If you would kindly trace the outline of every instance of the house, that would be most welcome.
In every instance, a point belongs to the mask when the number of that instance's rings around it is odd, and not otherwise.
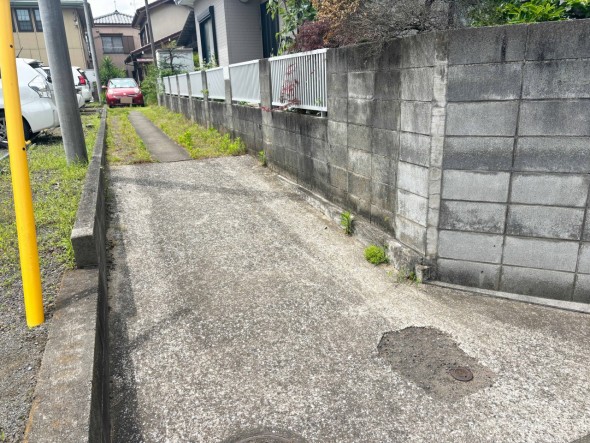
[[[185,7],[180,8],[176,6],[174,0],[156,0],[148,5],[152,28],[155,49],[159,49],[165,47],[171,43],[176,42],[182,31],[191,10]],[[147,17],[145,6],[137,9],[132,21],[132,27],[139,30],[140,42],[140,46],[129,53],[125,61],[129,64],[133,64],[136,73],[135,78],[141,81],[142,75],[142,65],[153,63],[154,56],[151,52],[149,25]]]
[[[133,65],[125,65],[125,60],[132,51],[141,46],[139,34],[138,30],[132,27],[133,16],[125,14],[116,10],[112,13],[94,18],[93,23],[93,38],[95,42],[96,54],[99,64],[105,56],[109,56],[116,66],[126,71],[129,77],[133,77]]]
[[[276,34],[279,29],[279,22],[278,17],[272,18],[267,12],[266,7],[268,2],[264,0],[175,0],[176,5],[191,8],[198,41],[198,50],[201,63],[207,63],[214,59],[222,66],[255,59],[266,58],[276,54],[277,50]]]
[[[16,53],[19,57],[37,59],[48,65],[48,61],[43,30],[37,0],[11,0],[10,4]],[[85,68],[91,65],[91,60],[85,36],[86,28],[83,0],[61,0],[66,35],[70,57],[72,65]]]

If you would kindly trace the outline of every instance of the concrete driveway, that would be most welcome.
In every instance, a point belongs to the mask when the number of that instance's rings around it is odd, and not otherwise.
[[[118,167],[110,171],[112,266],[110,275],[113,439],[117,442],[548,442],[571,442],[590,433],[590,316],[421,285],[401,284],[385,268],[372,266],[364,260],[362,246],[302,200],[281,180],[247,156],[221,159]],[[469,366],[475,379],[468,382],[453,380],[448,371],[456,366]],[[382,334],[391,331],[386,344]]]

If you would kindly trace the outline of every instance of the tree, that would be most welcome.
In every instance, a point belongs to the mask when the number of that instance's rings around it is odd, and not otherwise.
[[[113,78],[118,78],[127,77],[126,72],[120,68],[115,65],[110,57],[105,56],[102,61],[99,69],[100,81],[102,85],[107,85],[108,81]]]
[[[267,11],[273,19],[280,15],[282,22],[281,29],[277,34],[277,38],[279,46],[278,51],[280,55],[287,52],[293,47],[295,36],[299,28],[303,23],[314,21],[317,15],[317,11],[312,0],[269,0],[267,4]]]

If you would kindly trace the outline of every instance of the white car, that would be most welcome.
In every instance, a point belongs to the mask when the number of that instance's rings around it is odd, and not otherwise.
[[[59,126],[59,120],[57,110],[51,95],[51,90],[45,78],[22,59],[17,58],[16,63],[25,137],[26,140],[30,140],[34,135],[44,130],[55,128]],[[7,140],[4,98],[1,75],[0,72],[0,144],[5,145]]]
[[[28,63],[44,76],[48,83],[52,92],[53,97],[55,103],[55,98],[54,89],[52,83],[51,72],[49,67],[43,66],[40,62],[36,60],[32,60],[34,63],[28,62],[32,59],[25,59]],[[78,107],[81,108],[85,106],[85,101],[80,91],[76,89]]]
[[[78,67],[72,67],[72,72],[75,86],[77,91],[80,92],[86,103],[93,100],[92,91],[90,83],[86,75],[84,70]]]

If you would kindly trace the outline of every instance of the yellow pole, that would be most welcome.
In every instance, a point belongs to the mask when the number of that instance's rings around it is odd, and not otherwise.
[[[32,197],[27,160],[26,141],[25,143],[16,64],[16,59],[12,29],[10,5],[10,0],[0,0],[0,64],[5,110],[6,126],[8,139],[10,164],[12,179],[16,220],[27,324],[31,328],[39,325],[44,322],[44,316],[39,262]]]

